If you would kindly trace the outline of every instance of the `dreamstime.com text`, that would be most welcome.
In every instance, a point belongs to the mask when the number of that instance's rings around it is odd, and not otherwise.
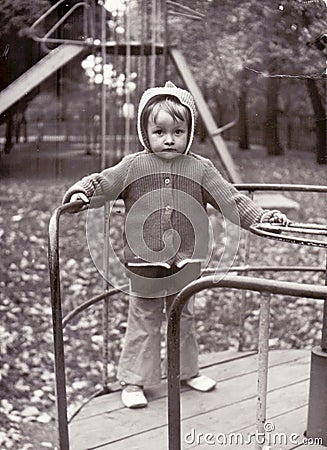
[[[244,446],[256,444],[263,446],[268,450],[272,446],[276,447],[281,447],[289,445],[298,445],[302,444],[307,445],[322,445],[323,441],[322,438],[309,438],[302,436],[297,433],[292,433],[288,434],[281,432],[275,432],[275,425],[270,422],[266,422],[264,427],[266,432],[252,432],[244,434],[240,432],[225,433],[219,432],[201,432],[193,428],[184,434],[184,443],[190,445],[197,445],[226,446],[231,445],[240,446]]]

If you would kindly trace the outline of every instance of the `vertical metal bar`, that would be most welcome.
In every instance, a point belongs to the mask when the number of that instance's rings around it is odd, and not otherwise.
[[[263,446],[263,437],[265,434],[266,408],[267,394],[268,368],[269,340],[270,303],[271,295],[269,294],[262,294],[260,305],[259,333],[258,356],[258,369],[257,392],[257,403],[256,416],[257,432],[261,439],[256,441],[256,450],[261,450]]]
[[[156,46],[155,48],[156,40],[156,25],[157,27],[156,13],[157,7],[156,0],[152,0],[152,26],[151,31],[152,29],[151,38],[151,67],[150,82],[152,87],[155,86],[156,69],[155,64],[156,66]]]
[[[323,317],[322,334],[321,343],[321,347],[322,351],[327,352],[327,297],[324,301]],[[325,282],[326,287],[327,285],[327,251],[326,253],[326,263]]]
[[[169,450],[181,450],[181,428],[180,423],[181,419],[180,406],[180,319],[182,307],[177,302],[177,306],[168,314],[167,341],[168,382],[168,446]]]
[[[126,6],[126,57],[125,92],[125,101],[127,105],[126,111],[125,124],[125,144],[124,149],[125,155],[129,153],[130,145],[130,113],[129,109],[130,105],[130,92],[128,86],[128,82],[130,81],[131,69],[131,41],[130,43],[131,37],[131,23],[129,3],[127,3]]]
[[[103,303],[102,319],[103,333],[103,370],[102,374],[103,380],[103,386],[106,387],[108,383],[108,347],[109,339],[108,322],[109,308],[108,299],[106,298]],[[107,123],[106,100],[106,86],[103,78],[101,86],[101,170],[106,169],[106,141]],[[107,281],[109,275],[107,266],[108,256],[108,233],[107,229],[108,219],[108,205],[106,205],[104,209],[104,231],[103,235],[104,241],[104,248],[103,259],[105,274],[105,279],[103,282],[103,287],[106,291],[108,286]],[[102,4],[101,13],[101,45],[102,67],[102,73],[104,77],[104,67],[106,63],[106,10]]]
[[[147,48],[150,45],[151,41],[151,5],[150,0],[145,0],[145,43]],[[146,51],[145,64],[145,87],[147,88],[151,87],[151,51],[149,52]]]
[[[239,336],[238,351],[243,351],[244,339],[244,328],[245,320],[246,316],[245,315],[247,304],[246,295],[246,291],[242,289],[241,296],[241,300],[239,310]],[[247,231],[245,235],[244,250],[244,264],[249,265],[250,256],[251,238],[251,234]],[[253,201],[254,193],[252,190],[249,195],[249,196]]]
[[[57,418],[58,440],[59,450],[69,450],[69,441],[67,415],[66,380],[65,375],[65,366],[63,336],[61,298],[60,287],[59,254],[59,224],[60,210],[58,210],[52,215],[49,226],[49,263],[50,289],[53,324],[54,348],[55,384]]]
[[[164,30],[163,34],[164,54],[164,62],[163,60],[164,66],[164,71],[163,69],[164,78],[163,82],[167,81],[168,77],[168,47],[169,43],[168,36],[168,15],[167,4],[167,0],[163,0],[163,12]]]
[[[89,38],[90,37],[88,28],[90,17],[90,10],[89,12],[90,5],[86,4],[85,4],[83,8],[83,39]]]
[[[146,77],[146,73],[145,66],[146,66],[145,59],[145,50],[146,18],[146,5],[144,4],[144,0],[142,0],[141,3],[141,25],[140,34],[141,32],[140,41],[141,46],[140,51],[140,65],[139,78],[139,90],[140,88],[139,97],[145,89],[146,84],[145,81]]]
[[[327,375],[327,297],[325,297],[324,302],[322,331],[321,342],[321,346],[312,347],[311,356],[310,385],[309,396],[307,426],[306,436],[309,438],[320,438],[322,445],[327,445],[327,430],[326,426],[327,406],[327,387],[326,383]],[[325,287],[327,285],[327,252],[326,255]]]
[[[102,81],[101,88],[101,170],[104,170],[106,166],[106,86]],[[103,71],[102,69],[102,74],[104,74],[104,66],[106,63],[106,10],[102,5],[101,10],[101,47],[102,65]]]
[[[89,20],[88,35],[84,37],[94,38],[95,34],[95,26],[96,8],[96,4],[95,2],[91,2],[90,5],[89,16]]]
[[[109,380],[108,373],[109,351],[109,329],[108,325],[109,319],[109,298],[107,297],[103,300],[102,321],[103,342],[102,355],[103,362],[102,373],[102,380],[103,388],[106,389],[108,385]],[[103,287],[104,291],[108,291],[109,269],[109,205],[107,202],[104,207],[104,224],[103,237],[104,241],[103,262],[103,267],[105,278],[103,281]]]
[[[111,119],[110,123],[112,123],[112,130],[114,130],[112,134],[113,136],[113,149],[115,149],[115,154],[112,154],[110,160],[110,164],[116,163],[120,156],[120,145],[118,141],[118,137],[120,133],[120,130],[117,121],[117,115],[118,107],[117,94],[114,90],[111,97],[112,102],[115,112],[111,112],[112,121]],[[114,33],[114,40],[116,44],[114,51],[113,60],[113,66],[116,73],[117,78],[119,71],[119,66],[118,43],[118,35],[115,26]]]

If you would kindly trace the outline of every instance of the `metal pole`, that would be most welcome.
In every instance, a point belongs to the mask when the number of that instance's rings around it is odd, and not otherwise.
[[[157,12],[157,7],[156,0],[152,0],[152,23],[151,44],[151,72],[150,79],[151,87],[155,87],[156,69],[156,36],[157,16],[156,18]]]
[[[321,346],[317,346],[312,349],[311,356],[310,388],[309,393],[308,418],[306,435],[310,438],[321,438],[324,446],[327,446],[327,429],[326,425],[327,409],[327,336],[327,295],[324,300],[323,319]],[[326,256],[325,286],[327,286],[327,253]]]
[[[322,334],[321,343],[321,347],[322,351],[327,352],[327,297],[324,301],[323,318]],[[326,263],[325,282],[325,286],[327,286],[327,251],[326,253]]]
[[[104,170],[106,167],[106,86],[104,82],[102,82],[101,87],[101,170]],[[102,5],[101,12],[101,45],[102,67],[102,74],[104,74],[104,66],[106,63],[106,10]]]
[[[127,106],[126,110],[125,125],[125,140],[124,151],[125,155],[129,153],[130,145],[130,113],[129,109],[130,105],[130,93],[128,83],[130,81],[131,69],[131,27],[131,23],[129,3],[127,3],[126,6],[126,63],[125,86],[125,101]]]
[[[106,10],[101,1],[101,45],[102,67],[103,80],[101,86],[101,170],[106,169],[106,134],[107,130],[106,93],[106,86],[104,82],[104,67],[106,63]],[[108,356],[109,332],[108,327],[109,305],[108,297],[103,300],[102,320],[103,342],[102,355],[103,357],[102,380],[104,388],[106,388],[108,383]],[[103,265],[105,276],[105,280],[103,280],[103,289],[108,291],[108,281],[109,273],[108,262],[109,258],[108,241],[108,213],[109,209],[107,203],[104,208],[104,230],[103,234],[104,242]]]
[[[164,30],[163,40],[164,46],[164,72],[163,70],[164,76],[164,80],[162,81],[166,82],[168,78],[168,47],[169,43],[168,36],[168,15],[167,4],[167,0],[163,0],[163,10]]]
[[[102,321],[103,343],[102,354],[103,358],[102,379],[103,388],[106,389],[108,385],[108,373],[109,351],[109,330],[108,326],[109,318],[109,298],[105,297],[103,301]],[[104,242],[103,263],[103,267],[105,278],[103,281],[103,287],[104,291],[108,291],[109,283],[108,284],[109,276],[109,205],[107,202],[104,207],[104,225],[103,234]]]
[[[67,416],[66,382],[65,373],[65,363],[63,337],[62,314],[61,302],[60,283],[59,258],[59,221],[60,215],[65,206],[57,209],[51,218],[49,226],[49,245],[48,249],[49,261],[49,267],[51,298],[52,316],[53,326],[54,348],[55,384],[55,389],[57,416],[58,442],[59,450],[69,450],[69,440]]]
[[[268,368],[269,340],[270,305],[270,294],[263,294],[261,299],[260,308],[259,331],[258,356],[258,369],[257,392],[257,406],[256,413],[257,435],[260,439],[257,439],[255,446],[257,450],[262,450],[264,443],[266,414],[267,394]]]
[[[167,341],[168,383],[168,446],[169,450],[181,450],[181,436],[180,421],[181,417],[180,406],[180,318],[182,310],[187,298],[183,298],[179,303],[174,302],[168,316]]]
[[[310,386],[309,397],[308,418],[307,437],[317,437],[322,438],[324,446],[327,446],[327,429],[326,425],[327,409],[327,335],[327,295],[324,300],[323,321],[321,341],[321,347],[316,347],[312,349],[311,362]],[[327,251],[326,254],[326,262],[325,287],[327,284]],[[325,95],[326,94],[327,84],[327,80],[324,84]]]
[[[238,351],[243,351],[244,339],[244,326],[246,314],[247,301],[246,296],[246,291],[241,291],[241,300],[239,308],[239,334]],[[250,243],[251,233],[246,232],[244,244],[244,265],[249,266],[250,254],[251,241]],[[249,196],[253,201],[254,192],[250,192]]]

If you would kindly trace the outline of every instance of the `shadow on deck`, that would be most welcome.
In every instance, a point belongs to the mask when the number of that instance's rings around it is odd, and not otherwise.
[[[257,357],[256,353],[221,352],[203,355],[201,359],[202,372],[217,380],[217,386],[214,391],[207,393],[200,393],[185,387],[182,388],[182,449],[194,448],[247,449],[254,448],[255,439],[250,436],[255,432],[257,376]],[[167,385],[166,380],[160,386],[146,390],[149,403],[147,408],[139,410],[128,410],[122,406],[119,391],[93,399],[70,424],[71,450],[167,450]],[[309,385],[310,361],[310,350],[275,350],[270,352],[269,361],[269,368],[266,429],[271,439],[271,445],[267,449],[327,449],[318,440],[306,442],[304,435],[306,428]]]

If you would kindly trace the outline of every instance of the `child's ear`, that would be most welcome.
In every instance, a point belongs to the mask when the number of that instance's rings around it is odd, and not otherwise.
[[[171,81],[167,81],[165,84],[165,87],[168,88],[177,88],[176,84],[175,86]]]

